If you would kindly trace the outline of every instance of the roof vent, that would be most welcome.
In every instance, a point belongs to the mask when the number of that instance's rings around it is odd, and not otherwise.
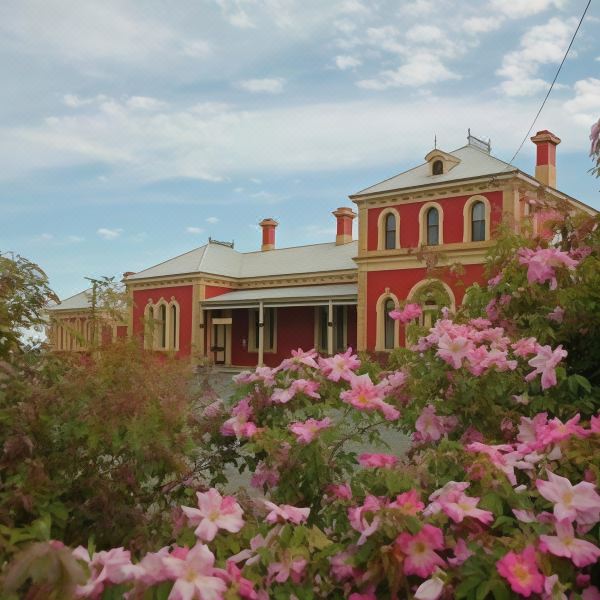
[[[491,152],[491,140],[489,139],[486,141],[476,137],[471,134],[471,131],[469,127],[468,132],[468,145],[474,147],[478,149],[487,152],[489,155]]]
[[[234,248],[234,241],[229,242],[216,240],[210,237],[209,237],[208,241],[210,244],[214,244],[223,246],[228,247],[232,249]]]

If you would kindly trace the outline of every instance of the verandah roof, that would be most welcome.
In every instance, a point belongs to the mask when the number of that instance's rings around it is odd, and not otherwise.
[[[252,289],[238,290],[223,294],[201,302],[204,309],[230,309],[256,307],[262,302],[264,306],[277,307],[307,305],[311,306],[328,305],[330,300],[335,305],[357,305],[358,287],[356,283],[351,284],[339,284]]]

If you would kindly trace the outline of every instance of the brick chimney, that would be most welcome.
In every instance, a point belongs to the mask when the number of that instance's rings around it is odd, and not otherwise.
[[[123,273],[123,279],[125,279],[129,277],[130,276],[135,274],[135,272],[128,271]]]
[[[336,217],[337,224],[336,245],[341,245],[346,244],[352,241],[352,223],[356,215],[351,208],[345,207],[341,207],[331,213]]]
[[[537,155],[535,177],[541,183],[552,188],[556,188],[556,147],[562,140],[548,130],[542,130],[530,139],[537,147]]]
[[[275,247],[275,229],[279,223],[271,218],[267,218],[262,220],[259,224],[262,229],[262,243],[261,250],[264,251],[273,250]]]

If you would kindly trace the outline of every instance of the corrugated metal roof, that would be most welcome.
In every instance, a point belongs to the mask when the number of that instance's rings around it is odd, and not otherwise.
[[[72,296],[49,308],[47,310],[51,311],[60,310],[76,310],[87,309],[91,307],[91,296],[92,290],[90,288]]]
[[[253,302],[266,301],[274,302],[281,301],[302,301],[338,299],[357,300],[358,284],[328,284],[323,285],[284,287],[238,290],[226,293],[203,301],[203,305],[222,305],[245,304]]]
[[[426,162],[418,166],[379,183],[357,192],[354,196],[364,195],[395,190],[399,189],[438,184],[452,181],[502,173],[507,173],[518,169],[478,148],[471,145],[467,145],[449,153],[460,160],[460,163],[446,173],[439,175],[430,175],[430,164]]]
[[[147,278],[192,273],[204,273],[237,278],[300,274],[312,272],[343,270],[352,270],[357,268],[352,258],[358,253],[357,240],[347,244],[339,245],[328,243],[246,253],[241,253],[227,246],[213,243],[208,244],[127,277],[127,281]]]

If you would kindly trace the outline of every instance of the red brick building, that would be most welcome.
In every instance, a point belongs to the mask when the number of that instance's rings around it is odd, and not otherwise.
[[[467,286],[482,279],[484,256],[494,241],[495,229],[502,223],[518,231],[526,227],[536,234],[549,216],[547,207],[559,202],[593,215],[596,211],[556,189],[556,147],[561,140],[546,130],[531,138],[538,148],[534,177],[492,156],[489,144],[469,135],[467,145],[448,153],[435,147],[420,165],[350,196],[358,210],[358,240],[352,240],[352,223],[357,214],[346,206],[332,213],[337,222],[337,238],[329,243],[278,249],[276,241],[276,220],[263,219],[261,251],[242,253],[225,243],[215,241],[137,273],[127,273],[124,280],[131,303],[127,320],[127,335],[139,338],[148,350],[173,352],[196,362],[208,359],[218,364],[234,366],[276,365],[295,348],[314,348],[329,355],[347,347],[384,353],[404,343],[402,327],[388,316],[389,311],[407,300],[423,304],[425,322],[433,320],[443,305],[453,308],[460,304]],[[52,311],[55,318],[69,318],[69,309],[85,313],[88,297],[83,293],[63,302]],[[460,264],[460,270],[439,269],[440,275],[431,276],[431,263],[441,267]]]

